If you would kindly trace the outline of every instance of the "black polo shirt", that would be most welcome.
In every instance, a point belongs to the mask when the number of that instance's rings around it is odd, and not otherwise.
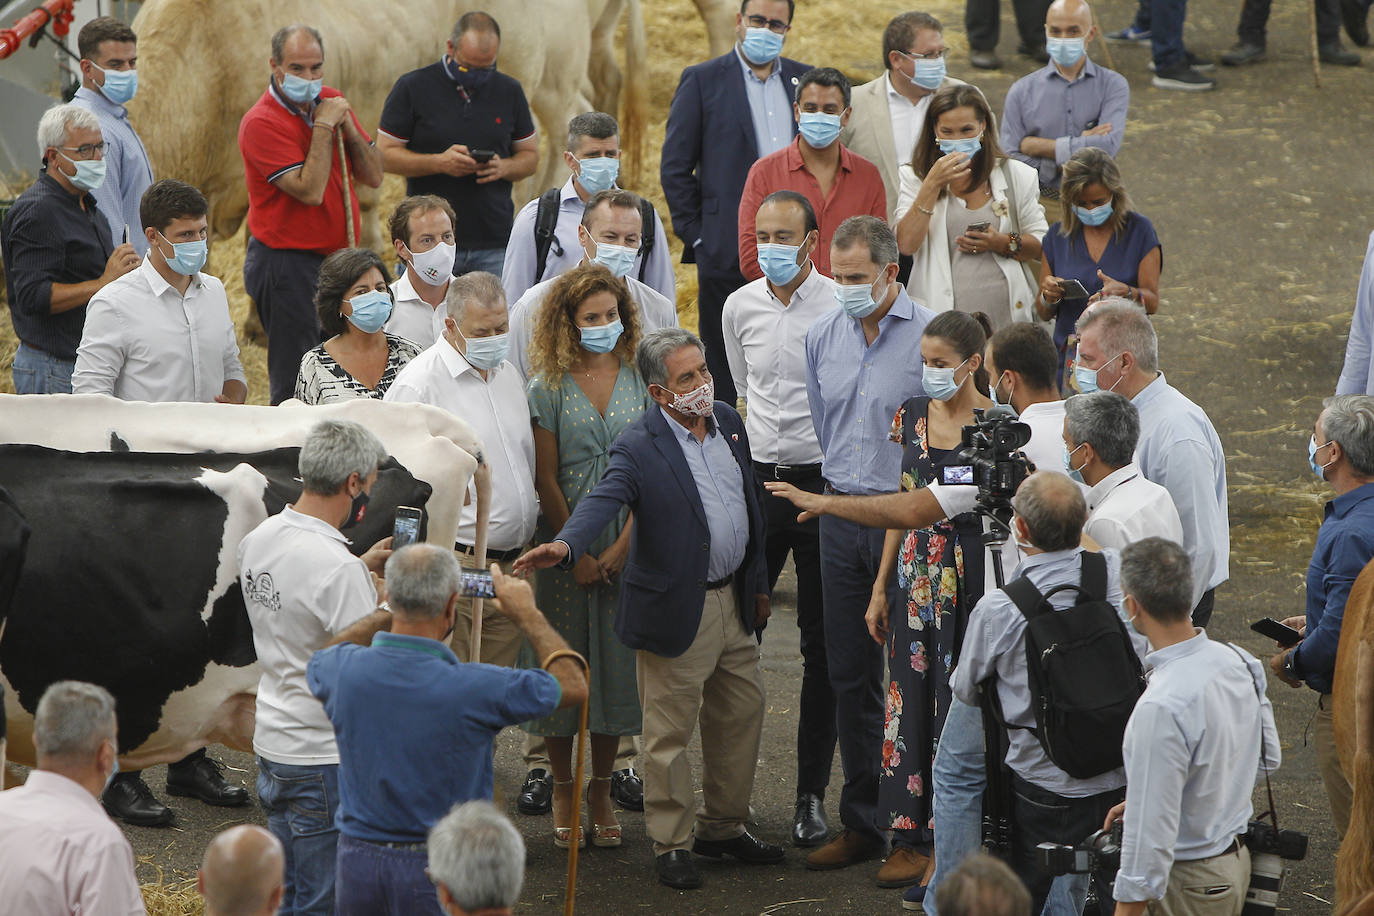
[[[403,75],[392,88],[381,114],[379,130],[404,144],[413,152],[433,155],[458,143],[470,149],[492,149],[503,159],[512,156],[514,143],[534,136],[535,127],[523,89],[517,80],[498,71],[471,96],[449,76],[443,60]],[[514,217],[510,182],[501,180],[478,185],[475,176],[457,177],[445,174],[407,178],[407,195],[434,194],[448,200],[458,217],[454,238],[460,249],[501,248],[507,244]]]
[[[75,284],[100,278],[114,249],[107,220],[97,209],[95,198],[87,192],[78,200],[44,170],[35,183],[19,196],[0,228],[0,256],[4,262],[9,309],[16,337],[29,346],[64,360],[74,360],[81,340],[86,312],[85,305],[59,314],[51,313],[51,288],[53,283]]]

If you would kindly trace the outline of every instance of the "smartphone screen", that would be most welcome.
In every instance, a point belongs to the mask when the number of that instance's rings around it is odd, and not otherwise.
[[[460,594],[464,597],[471,597],[494,598],[495,595],[492,576],[489,572],[469,569],[461,569],[461,579]]]
[[[1064,279],[1061,281],[1062,295],[1064,299],[1085,299],[1089,297],[1089,293],[1077,279]]]
[[[1299,631],[1271,618],[1264,618],[1251,625],[1252,630],[1277,642],[1284,647],[1295,645],[1302,640],[1303,636]]]
[[[987,221],[980,222],[971,224],[967,227],[966,232],[972,231],[985,232],[990,228],[990,222]]]
[[[421,517],[421,510],[413,507],[398,506],[394,524],[392,549],[395,550],[416,542],[419,536]]]

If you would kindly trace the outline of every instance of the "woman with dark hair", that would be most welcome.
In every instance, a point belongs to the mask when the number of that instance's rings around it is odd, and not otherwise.
[[[1125,298],[1138,303],[1150,315],[1158,309],[1158,288],[1162,267],[1162,247],[1150,220],[1131,209],[1131,203],[1116,163],[1104,150],[1088,146],[1077,152],[1063,165],[1061,186],[1062,220],[1049,228],[1042,245],[1044,254],[1036,311],[1041,318],[1055,321],[1054,341],[1058,349],[1061,383],[1068,341],[1081,314],[1090,302],[1109,296]],[[1088,296],[1066,296],[1063,281],[1069,279],[1081,283]]]
[[[976,87],[962,84],[941,88],[933,96],[910,162],[902,167],[895,231],[901,253],[914,256],[908,287],[911,297],[935,311],[984,312],[995,331],[1013,321],[1031,321],[1037,283],[1026,264],[1041,257],[1041,240],[1048,226],[1040,203],[1038,178],[1034,168],[1006,156],[998,144],[995,120],[985,97]]]
[[[319,404],[365,397],[381,399],[402,367],[421,351],[413,342],[383,332],[394,301],[386,281],[383,261],[371,249],[349,248],[332,253],[320,266],[315,301],[320,323],[328,339],[302,356],[294,397],[307,404]]]
[[[617,436],[654,404],[633,362],[640,335],[640,317],[626,284],[605,267],[594,263],[573,268],[555,281],[536,317],[529,349],[532,376],[527,389],[535,446],[535,481],[542,511],[539,541],[553,540],[581,499],[591,492],[607,468],[609,451]],[[536,602],[568,644],[591,662],[588,728],[590,733],[592,775],[587,794],[593,845],[619,847],[622,834],[610,796],[610,779],[621,736],[640,734],[641,717],[636,678],[636,654],[617,639],[613,626],[620,576],[629,551],[631,519],[625,510],[570,570],[547,569],[535,580]],[[573,739],[579,730],[576,710],[565,710],[521,727],[545,738],[554,784],[554,841],[560,848],[576,841],[569,826],[578,788],[573,785]],[[521,657],[524,667],[539,667],[542,662],[525,647]]]
[[[865,620],[873,639],[887,648],[889,673],[878,798],[879,826],[893,830],[894,844],[908,846],[931,859],[921,884],[927,883],[934,869],[931,768],[950,697],[949,679],[970,612],[984,590],[982,524],[978,514],[970,511],[921,530],[889,531]],[[946,311],[926,325],[920,346],[924,395],[906,400],[894,418],[890,438],[903,446],[901,490],[913,491],[939,481],[941,465],[954,464],[963,428],[974,421],[974,409],[992,407],[983,355],[991,329],[986,315]],[[885,587],[895,567],[907,600],[903,608],[889,609]]]

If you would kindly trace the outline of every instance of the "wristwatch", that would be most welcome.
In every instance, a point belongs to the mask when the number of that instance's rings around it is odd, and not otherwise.
[[[1303,680],[1297,671],[1294,659],[1295,655],[1295,650],[1291,649],[1284,655],[1283,666],[1284,674],[1289,678],[1295,681]]]
[[[1022,248],[1021,238],[1019,233],[1009,233],[1009,242],[1008,247],[1009,255],[1014,256],[1018,254]]]

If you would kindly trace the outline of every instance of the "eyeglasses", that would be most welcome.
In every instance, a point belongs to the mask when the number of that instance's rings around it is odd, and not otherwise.
[[[106,146],[104,141],[93,144],[84,144],[78,147],[57,147],[62,150],[70,150],[76,153],[75,159],[86,160],[94,159],[98,155],[103,156]]]
[[[758,15],[751,15],[744,18],[749,27],[756,28],[766,28],[771,31],[778,34],[786,34],[791,28],[790,24],[781,20],[771,19]]]
[[[937,51],[921,54],[899,51],[897,52],[912,60],[919,60],[932,61],[947,58],[949,52],[949,48],[943,48]]]

